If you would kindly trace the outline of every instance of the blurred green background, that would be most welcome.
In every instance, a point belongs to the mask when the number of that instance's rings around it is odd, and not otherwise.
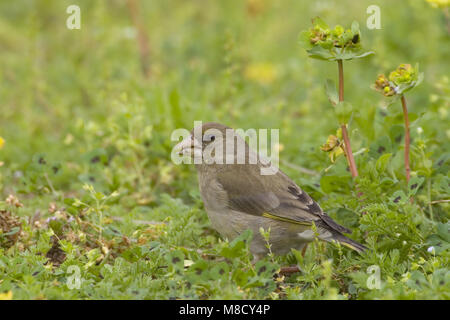
[[[213,248],[217,238],[204,236],[211,233],[199,197],[194,168],[174,165],[169,156],[175,142],[169,138],[175,128],[191,129],[195,120],[220,122],[235,128],[280,128],[281,168],[315,198],[333,218],[355,229],[354,238],[361,241],[368,234],[375,234],[371,245],[381,252],[400,249],[405,267],[400,270],[394,257],[391,267],[383,269],[399,287],[383,293],[385,298],[416,297],[404,293],[400,279],[418,257],[428,257],[426,238],[436,231],[436,223],[448,221],[448,202],[430,206],[430,201],[448,199],[450,146],[449,74],[450,70],[448,9],[434,8],[426,0],[368,1],[229,0],[219,1],[183,0],[140,1],[136,0],[85,1],[47,0],[0,1],[0,201],[14,193],[25,204],[16,214],[27,219],[40,210],[43,220],[54,213],[46,211],[50,203],[66,206],[64,199],[88,196],[82,185],[89,184],[105,195],[117,190],[121,193],[108,210],[107,216],[159,220],[177,216],[169,225],[169,236],[161,236],[166,249],[186,245]],[[353,104],[355,111],[350,126],[352,146],[360,169],[362,191],[367,198],[357,202],[343,156],[333,165],[320,147],[339,126],[323,87],[327,78],[337,81],[337,64],[310,59],[298,43],[299,32],[311,27],[311,19],[318,15],[331,26],[338,24],[349,27],[354,19],[360,23],[363,49],[376,52],[373,56],[344,63],[345,81],[345,99]],[[399,102],[384,109],[382,96],[370,88],[379,73],[388,73],[402,63],[419,64],[426,77],[421,85],[406,94],[412,122],[412,177],[427,177],[417,196],[417,203],[393,208],[390,215],[379,214],[391,195],[405,189],[401,133],[403,121]],[[6,291],[12,288],[18,298],[37,298],[43,291],[47,297],[70,298],[73,293],[54,291],[48,279],[59,278],[52,272],[35,291],[18,290],[13,284],[22,282],[22,274],[10,276],[0,289]],[[81,7],[81,30],[68,30],[66,8],[73,3]],[[378,5],[381,10],[381,30],[369,30],[366,26],[368,5]],[[208,293],[207,297],[264,298],[268,295],[245,295],[231,285],[231,291]],[[381,264],[374,255],[364,261],[352,260],[339,266],[345,280],[353,265]],[[392,167],[387,174],[374,165],[383,152],[392,154]],[[36,231],[30,232],[29,240],[37,241],[47,251],[51,245]],[[129,238],[138,227],[130,219],[126,225],[116,225]],[[167,297],[165,287],[143,297]],[[358,295],[354,291],[353,298],[379,298],[374,292]],[[402,235],[394,239],[385,233],[398,226],[405,229],[394,231]],[[433,298],[438,286],[422,292],[425,297]],[[366,235],[358,229],[360,216],[366,226]],[[186,211],[192,227],[183,230]],[[117,293],[96,291],[96,298]],[[447,254],[440,266],[449,267]],[[179,198],[195,211],[183,205],[172,198]],[[128,297],[124,288],[116,297]],[[308,298],[321,298],[315,291]],[[6,262],[0,268],[7,275]],[[405,215],[392,213],[405,209]],[[77,297],[90,297],[86,292]],[[352,222],[344,223],[350,215]]]
[[[149,77],[144,77],[141,68],[137,30],[126,1],[24,1],[4,2],[0,4],[0,27],[1,101],[0,134],[7,141],[0,157],[6,166],[19,166],[29,159],[32,153],[44,151],[60,159],[73,159],[83,152],[64,142],[66,135],[75,131],[81,122],[98,126],[97,134],[106,134],[105,121],[126,108],[121,97],[126,94],[127,101],[140,107],[144,121],[152,126],[157,139],[167,146],[170,132],[177,127],[192,128],[193,120],[218,121],[237,128],[281,128],[280,137],[286,151],[281,156],[307,166],[316,166],[301,155],[324,142],[328,134],[335,131],[336,125],[323,89],[325,78],[336,79],[337,65],[309,59],[296,40],[300,31],[310,27],[312,18],[318,15],[331,25],[340,24],[348,27],[354,19],[360,22],[364,49],[376,51],[375,56],[345,64],[346,99],[352,102],[364,115],[366,106],[379,104],[380,96],[369,88],[378,73],[391,70],[401,63],[419,63],[426,80],[410,98],[411,112],[423,112],[430,108],[430,97],[439,92],[435,85],[449,74],[449,36],[443,11],[432,7],[425,1],[269,1],[262,0],[234,1],[138,1],[138,19],[147,36],[150,53],[148,57]],[[66,29],[66,7],[75,3],[81,7],[81,30]],[[368,30],[365,25],[367,17],[366,8],[374,3],[381,8],[381,30]],[[440,141],[448,140],[449,134],[431,125]],[[444,107],[439,117],[448,120],[448,109]],[[361,144],[354,137],[355,149]]]

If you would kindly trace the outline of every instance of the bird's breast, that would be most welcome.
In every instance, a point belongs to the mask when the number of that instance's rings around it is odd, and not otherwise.
[[[226,191],[222,187],[218,181],[214,179],[203,179],[199,175],[199,187],[201,196],[204,203],[205,208],[208,212],[209,210],[218,211],[222,211],[227,208],[227,203],[228,199]]]

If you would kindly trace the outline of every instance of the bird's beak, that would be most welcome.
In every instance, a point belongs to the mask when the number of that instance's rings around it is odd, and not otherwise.
[[[198,140],[193,137],[193,135],[190,135],[184,139],[174,147],[175,151],[176,152],[180,155],[185,155],[192,156],[198,153],[201,155],[201,151],[202,151],[201,145],[198,141]]]

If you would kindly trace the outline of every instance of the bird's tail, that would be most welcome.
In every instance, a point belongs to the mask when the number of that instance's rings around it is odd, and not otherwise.
[[[364,252],[367,248],[364,245],[357,242],[341,234],[337,234],[336,232],[333,237],[333,238],[329,240],[333,240],[337,241],[341,244],[360,253]]]

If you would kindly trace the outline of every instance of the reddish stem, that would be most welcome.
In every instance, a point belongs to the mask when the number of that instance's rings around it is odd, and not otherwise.
[[[348,134],[346,124],[341,125],[342,134],[344,142],[344,150],[353,179],[358,176],[358,173],[355,161],[353,155],[349,137]],[[337,60],[338,64],[339,78],[339,100],[340,102],[344,101],[344,79],[343,64],[342,60]]]
[[[282,275],[289,275],[295,273],[300,272],[300,269],[296,266],[292,267],[282,267],[280,270],[279,274]]]
[[[339,78],[339,101],[344,101],[344,79],[343,64],[342,60],[337,60],[338,64]]]
[[[410,126],[409,122],[408,111],[405,97],[402,94],[401,99],[405,124],[405,148],[404,159],[405,163],[406,177],[407,183],[409,182],[410,178],[410,165],[409,161],[410,149],[410,131],[409,126]]]
[[[146,30],[141,20],[139,13],[139,5],[138,0],[127,0],[128,9],[133,24],[137,30],[138,34],[137,35],[141,66],[142,72],[147,79],[150,75],[150,66],[149,62],[150,52],[150,47],[148,39],[148,35]]]

